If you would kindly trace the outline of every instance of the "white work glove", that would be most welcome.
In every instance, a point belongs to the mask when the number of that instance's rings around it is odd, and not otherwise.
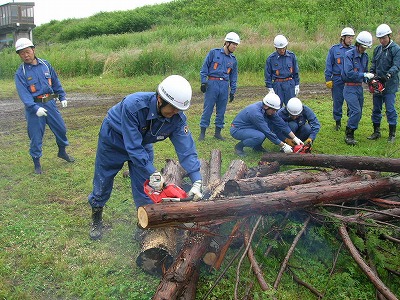
[[[371,73],[367,72],[369,73],[364,73],[364,77],[368,79],[372,79],[375,75],[372,73]]]
[[[284,143],[285,144],[281,147],[281,151],[282,149],[284,153],[291,153],[293,152],[292,147],[291,148],[288,144]]]
[[[299,85],[295,85],[295,95],[297,96],[300,90]]]
[[[268,88],[269,92],[269,93],[274,94],[275,94],[274,89],[272,88]]]
[[[47,110],[42,107],[39,107],[39,108],[36,113],[36,114],[38,117],[47,116]]]
[[[199,200],[203,198],[202,189],[202,180],[198,180],[194,182],[191,189],[190,190],[188,194],[189,198],[191,196],[195,196],[193,198],[194,201]]]
[[[293,140],[297,145],[303,145],[304,144],[298,137],[294,137]]]
[[[149,181],[149,186],[155,190],[156,191],[160,191],[162,190],[164,186],[164,182],[165,182],[163,177],[160,172],[156,171],[150,176]]]
[[[63,108],[67,107],[67,100],[62,100],[61,103]]]

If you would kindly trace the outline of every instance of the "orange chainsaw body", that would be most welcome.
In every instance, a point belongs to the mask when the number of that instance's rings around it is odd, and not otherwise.
[[[172,198],[180,199],[184,199],[188,197],[187,193],[181,188],[178,186],[174,184],[168,184],[160,191],[155,191],[149,184],[149,180],[146,180],[144,184],[144,190],[145,192],[154,203],[159,203],[163,201],[163,199]]]

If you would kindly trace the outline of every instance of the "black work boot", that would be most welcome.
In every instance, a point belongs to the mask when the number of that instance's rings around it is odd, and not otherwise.
[[[338,131],[341,129],[341,120],[336,120],[335,130]]]
[[[42,174],[42,171],[40,162],[40,158],[38,157],[32,157],[34,164],[34,170],[35,174]]]
[[[235,147],[235,152],[238,156],[242,157],[246,156],[246,155],[243,149],[244,147],[243,143],[241,142],[240,142],[236,144]]]
[[[254,147],[253,148],[254,151],[259,152],[265,153],[268,152],[262,145],[261,143],[260,145],[258,145]]]
[[[223,141],[226,139],[222,137],[221,132],[222,128],[218,127],[217,128],[216,126],[215,131],[214,137],[219,140]]]
[[[374,133],[370,136],[366,138],[370,140],[375,140],[380,138],[381,136],[380,127],[380,123],[373,123],[374,132],[372,132]]]
[[[198,141],[203,141],[205,139],[206,127],[200,127],[201,131],[199,136]]]
[[[64,146],[59,146],[58,157],[63,159],[67,161],[68,162],[74,162],[75,160],[74,158],[66,153],[66,150]]]
[[[91,229],[89,234],[91,239],[93,240],[97,240],[101,239],[102,235],[102,228],[103,226],[102,221],[102,217],[103,207],[92,207],[92,224]]]
[[[389,125],[389,133],[388,142],[394,143],[395,142],[396,126],[397,125]]]
[[[346,131],[345,142],[347,145],[352,145],[354,146],[357,142],[354,138],[354,133],[355,129],[352,129],[348,127],[346,127]]]

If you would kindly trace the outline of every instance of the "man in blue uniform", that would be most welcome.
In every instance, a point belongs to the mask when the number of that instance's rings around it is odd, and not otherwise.
[[[299,69],[296,55],[291,51],[287,50],[288,41],[284,35],[277,35],[274,39],[274,47],[277,50],[270,54],[266,61],[264,73],[266,87],[270,93],[275,93],[280,97],[282,104],[287,105],[288,100],[298,95],[300,90],[299,87],[300,80],[299,75]]]
[[[189,108],[192,95],[192,90],[189,82],[184,78],[178,75],[171,75],[164,79],[159,85],[156,93],[152,92],[138,92],[127,96],[109,110],[102,124],[99,134],[92,191],[88,198],[89,203],[92,208],[92,218],[93,222],[89,237],[95,240],[102,237],[102,217],[103,207],[109,199],[112,191],[114,178],[126,161],[128,163],[132,192],[136,208],[153,203],[144,192],[144,183],[148,178],[150,186],[156,190],[161,190],[164,184],[164,180],[160,172],[155,169],[153,162],[154,156],[152,144],[169,138],[174,146],[180,163],[187,173],[193,184],[189,194],[201,200],[202,196],[201,188],[202,180],[200,172],[200,165],[194,141],[188,127],[186,117],[183,111]]]
[[[39,158],[42,156],[42,147],[46,124],[47,124],[55,136],[59,151],[57,156],[69,162],[73,162],[74,158],[66,153],[66,148],[69,144],[66,134],[66,126],[56,104],[57,99],[61,100],[62,107],[67,107],[66,93],[65,93],[56,72],[48,61],[36,57],[35,52],[35,47],[30,39],[25,38],[21,38],[17,40],[15,45],[17,53],[23,62],[16,71],[15,78],[15,83],[18,94],[25,107],[25,115],[27,122],[27,128],[30,141],[30,149],[29,151],[34,163],[34,170],[36,174],[42,174],[42,169]]]
[[[382,93],[374,93],[373,98],[373,108],[371,118],[375,132],[367,139],[375,140],[381,137],[380,129],[380,125],[382,117],[382,110],[383,104],[385,104],[386,110],[386,115],[389,126],[389,131],[388,142],[394,142],[398,115],[396,109],[395,104],[396,92],[398,91],[399,81],[400,59],[400,47],[391,39],[392,31],[390,27],[386,24],[382,24],[377,27],[376,36],[379,39],[380,45],[375,48],[373,53],[372,64],[370,72],[376,75],[385,86],[385,88]]]
[[[367,48],[372,48],[372,35],[366,31],[362,31],[357,35],[356,40],[355,47],[345,53],[345,56],[342,76],[345,83],[343,93],[345,101],[347,102],[349,117],[347,124],[345,136],[345,143],[349,145],[354,145],[358,142],[354,138],[354,133],[358,126],[361,119],[364,100],[363,88],[362,83],[373,78],[374,74],[368,72],[368,54],[365,52]]]
[[[335,130],[337,131],[341,129],[342,110],[344,99],[343,95],[344,83],[341,77],[345,52],[353,48],[352,44],[355,34],[352,28],[346,27],[341,32],[340,43],[333,45],[328,52],[326,60],[325,77],[326,84],[327,88],[331,89],[333,104],[333,117],[335,121]]]
[[[234,32],[229,32],[224,39],[224,47],[212,49],[207,55],[204,61],[200,72],[201,90],[204,94],[204,98],[203,111],[200,122],[200,134],[198,140],[202,142],[205,138],[206,129],[210,126],[210,119],[214,109],[216,107],[215,128],[215,132],[214,137],[219,140],[225,140],[220,133],[225,124],[224,118],[229,96],[229,102],[232,102],[236,91],[238,75],[238,66],[236,58],[233,53],[240,43],[240,37]]]
[[[239,112],[232,122],[230,130],[231,137],[241,141],[235,145],[235,153],[242,157],[246,155],[243,149],[245,147],[253,148],[254,151],[262,152],[266,152],[262,145],[265,139],[268,138],[272,143],[280,146],[282,151],[286,153],[290,153],[293,152],[292,148],[275,134],[275,132],[283,132],[291,138],[295,144],[304,144],[301,140],[295,136],[286,123],[275,113],[281,108],[281,102],[278,95],[269,92],[263,99],[263,100],[249,105]]]
[[[288,102],[286,106],[281,108],[276,114],[286,122],[287,122],[291,130],[298,138],[306,143],[312,144],[315,140],[318,133],[320,129],[320,123],[312,109],[305,105],[297,98],[291,98]],[[281,133],[277,135],[280,139],[285,140],[291,147],[295,146],[291,139],[287,139],[289,136],[285,136]]]

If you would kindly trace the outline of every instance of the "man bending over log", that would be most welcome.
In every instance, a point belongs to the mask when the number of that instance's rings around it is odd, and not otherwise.
[[[144,192],[144,182],[149,178],[149,184],[154,190],[159,191],[164,187],[164,180],[160,172],[156,170],[153,163],[154,155],[152,144],[169,138],[174,146],[180,163],[187,173],[193,184],[188,195],[198,199],[203,198],[202,191],[202,179],[200,171],[200,165],[194,141],[188,127],[185,114],[182,112],[189,108],[192,95],[192,89],[190,83],[184,78],[178,75],[171,75],[163,80],[158,86],[157,92],[138,92],[127,96],[109,110],[100,128],[93,181],[93,189],[87,199],[92,208],[92,226],[90,232],[90,238],[96,240],[102,238],[102,216],[103,208],[110,197],[113,186],[114,178],[126,161],[128,163],[132,192],[136,207],[154,203]]]

